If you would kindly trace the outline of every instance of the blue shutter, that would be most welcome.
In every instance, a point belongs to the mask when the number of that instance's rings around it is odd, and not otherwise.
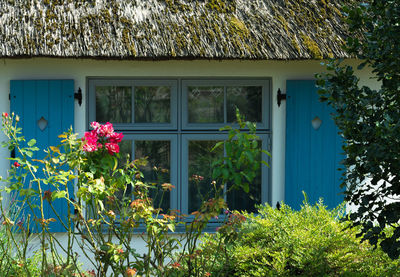
[[[310,203],[315,203],[321,196],[328,208],[333,208],[343,201],[343,195],[341,194],[340,183],[341,171],[338,170],[342,156],[342,139],[338,134],[338,130],[333,120],[331,115],[334,111],[325,103],[320,103],[315,81],[309,80],[289,80],[287,84],[286,129],[286,148],[285,189],[285,203],[296,209],[300,207],[304,198],[301,191],[304,191],[307,195]],[[312,120],[317,117],[323,122],[318,129],[314,129],[312,125]]]
[[[42,151],[35,153],[35,159],[41,159],[46,155],[42,150],[50,147],[49,146],[61,144],[58,135],[67,130],[74,125],[74,80],[10,80],[11,104],[10,111],[20,116],[21,119],[19,125],[22,129],[23,135],[27,141],[33,138],[37,140],[37,145]],[[63,232],[65,229],[56,217],[46,202],[45,204],[45,218],[56,218],[58,221],[50,223],[49,227],[52,232]],[[67,212],[67,205],[65,200],[56,200],[53,204],[56,209],[66,224]],[[46,128],[42,130],[38,127],[38,122],[42,117],[48,121]],[[31,228],[36,232],[41,230],[35,228],[36,224],[32,221]],[[43,190],[53,189],[43,184]],[[27,216],[29,212],[28,207],[24,215]],[[73,191],[71,183],[68,190]],[[39,211],[36,208],[35,213]],[[27,186],[29,182],[25,182]],[[38,174],[41,174],[39,169]]]

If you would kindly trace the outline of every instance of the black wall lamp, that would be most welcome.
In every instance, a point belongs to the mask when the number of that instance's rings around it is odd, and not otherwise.
[[[74,99],[77,99],[78,101],[79,106],[81,106],[82,102],[82,91],[80,87],[79,88],[77,93],[74,93]]]

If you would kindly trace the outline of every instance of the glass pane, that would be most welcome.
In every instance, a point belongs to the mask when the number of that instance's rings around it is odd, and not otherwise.
[[[236,121],[236,107],[238,108],[242,115],[244,115],[246,121],[257,122],[262,122],[262,86],[244,86],[242,87],[227,87],[227,121],[232,122]]]
[[[123,86],[96,86],[95,90],[96,100],[96,121],[100,122],[123,123],[131,123],[131,109],[132,111],[131,96],[132,96],[131,87]]]
[[[171,150],[171,145],[170,141],[151,141],[137,140],[135,143],[135,159],[140,158],[147,157],[148,163],[146,166],[142,166],[140,169],[144,175],[144,182],[155,184],[155,188],[150,190],[150,196],[154,201],[154,207],[162,209],[164,213],[168,211],[170,206],[170,195],[169,191],[164,191],[162,188],[162,184],[171,182],[170,174]]]
[[[132,140],[124,140],[119,143],[120,149],[120,154],[118,160],[118,166],[119,168],[123,168],[126,164],[128,162],[132,160]],[[132,189],[131,185],[128,185],[125,190],[122,190],[122,189],[115,194],[117,198],[117,199],[122,200],[124,197],[126,201],[130,201],[132,198]],[[117,213],[118,214],[119,214],[119,210],[117,209],[113,211]]]
[[[209,87],[197,86],[195,87],[188,87],[188,123],[224,123],[224,87]]]
[[[250,185],[249,189],[249,193],[245,193],[242,189],[236,189],[230,190],[231,184],[228,183],[227,187],[229,192],[227,194],[227,202],[229,209],[242,211],[244,210],[248,212],[257,212],[255,205],[261,204],[261,167],[259,169],[256,176]],[[261,160],[261,152],[256,161],[260,162]],[[259,142],[259,147],[261,147],[261,142]]]
[[[118,164],[121,169],[126,163],[129,157],[129,161],[133,160],[132,159],[132,140],[123,140],[119,143],[120,149],[120,154],[118,160]]]
[[[140,123],[169,123],[170,121],[171,91],[171,87],[161,86],[141,86],[139,87],[135,87],[135,122]]]
[[[212,183],[212,169],[213,171],[212,163],[217,159],[223,156],[224,151],[222,147],[220,147],[214,151],[210,151],[218,141],[189,141],[189,159],[188,164],[189,170],[188,174],[189,178],[189,214],[199,209],[203,201],[215,196]]]

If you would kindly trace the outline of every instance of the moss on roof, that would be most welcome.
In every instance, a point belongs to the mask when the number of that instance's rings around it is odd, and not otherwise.
[[[0,0],[0,57],[31,57],[42,56],[76,58],[81,57],[111,59],[319,59],[333,56],[338,57],[348,57],[342,49],[342,44],[348,34],[339,8],[345,0],[206,0],[202,1],[182,0],[31,0]]]

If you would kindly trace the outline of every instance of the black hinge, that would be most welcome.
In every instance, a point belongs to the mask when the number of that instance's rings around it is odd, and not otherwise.
[[[281,90],[279,89],[278,88],[277,97],[277,103],[279,108],[281,104],[281,102],[282,100],[286,100],[286,94],[282,94]]]
[[[16,153],[15,148],[11,151],[11,158],[15,158],[16,157]]]
[[[77,99],[78,101],[79,106],[81,106],[82,102],[82,91],[80,87],[79,88],[77,93],[74,93],[74,99]]]

